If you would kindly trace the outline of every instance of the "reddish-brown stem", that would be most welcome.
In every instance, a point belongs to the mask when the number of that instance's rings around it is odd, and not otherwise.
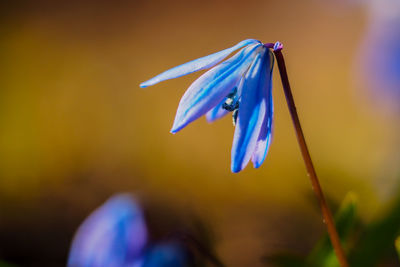
[[[277,62],[285,95],[289,110],[294,126],[300,148],[312,186],[314,192],[319,202],[322,212],[323,220],[326,225],[329,236],[338,260],[341,266],[342,267],[348,267],[348,263],[337,232],[331,210],[329,208],[327,204],[321,187],[314,167],[311,158],[304,136],[293,98],[286,69],[284,58],[281,51],[282,49],[282,44],[276,43],[273,49]],[[271,46],[269,45],[265,47]]]

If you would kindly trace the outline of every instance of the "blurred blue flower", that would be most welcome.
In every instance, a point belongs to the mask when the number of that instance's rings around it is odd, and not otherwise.
[[[120,194],[110,198],[106,203],[92,213],[83,223],[78,230],[73,240],[69,256],[68,263],[68,267],[159,267],[181,267],[186,266],[186,255],[184,250],[178,243],[171,241],[153,245],[149,244],[148,239],[148,233],[144,217],[140,208],[133,198],[128,194]]]
[[[104,204],[90,215],[83,223],[78,230],[73,240],[69,256],[68,266],[73,267],[90,267],[113,266],[117,267],[124,266],[140,266],[141,258],[147,242],[148,233],[142,211],[131,196],[127,194],[120,194],[111,198]]]
[[[259,41],[252,39],[247,39],[230,48],[218,52],[189,62],[166,71],[141,84],[142,88],[150,86],[162,81],[175,78],[207,68],[212,68],[192,83],[183,96],[180,102],[171,132],[176,133],[190,123],[205,114],[209,122],[225,116],[229,111],[233,112],[233,119],[236,126],[231,155],[231,172],[239,172],[252,160],[255,168],[259,167],[263,162],[267,154],[271,140],[273,121],[272,82],[273,56],[268,48]],[[241,50],[222,63],[219,63],[237,49]]]
[[[369,8],[369,18],[367,31],[363,38],[359,51],[356,64],[357,70],[361,76],[359,81],[362,89],[368,88],[372,94],[372,99],[379,104],[379,110],[400,111],[400,22],[400,1],[396,0],[370,0],[366,2]]]

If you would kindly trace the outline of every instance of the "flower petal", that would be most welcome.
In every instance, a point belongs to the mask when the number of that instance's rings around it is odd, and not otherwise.
[[[268,55],[265,63],[267,67],[269,64],[270,66],[269,72],[267,69],[265,81],[262,88],[263,96],[267,105],[267,111],[265,114],[262,124],[260,135],[259,135],[255,150],[252,156],[252,161],[255,168],[259,168],[264,161],[268,152],[270,144],[271,144],[273,127],[273,109],[272,86],[272,73],[273,67],[274,61],[273,63],[274,58],[271,52],[269,50],[269,58]]]
[[[251,39],[247,39],[240,42],[232,47],[215,53],[201,58],[199,58],[168,70],[152,78],[151,79],[140,84],[140,87],[144,88],[158,83],[162,81],[179,77],[195,72],[200,70],[209,68],[215,65],[221,61],[234,51],[238,49],[251,44],[260,43],[258,40]]]
[[[272,106],[272,103],[267,102],[267,111],[263,121],[261,130],[260,135],[257,142],[255,150],[252,156],[252,161],[255,168],[259,168],[262,164],[264,161],[266,157],[272,140],[273,128],[273,114],[274,113],[269,110],[269,106]]]
[[[212,122],[223,117],[227,114],[229,113],[229,111],[223,108],[223,104],[226,102],[226,98],[224,98],[218,105],[206,113],[206,118],[208,122]],[[244,79],[242,77],[236,86],[237,91],[235,95],[240,96],[241,94],[241,87],[242,89]]]
[[[248,69],[251,63],[261,47],[261,44],[257,44],[246,47],[231,58],[213,68],[201,76],[195,81],[192,84],[184,94],[180,102],[171,132],[175,133],[186,126],[186,125],[200,117],[223,100],[226,96],[237,84],[243,75]]]
[[[268,57],[266,54],[266,47],[263,52],[259,54],[250,68],[246,75],[242,90],[242,94],[239,109],[238,118],[235,130],[231,155],[232,157],[231,168],[232,172],[240,172],[248,163],[255,150],[258,138],[260,134],[263,120],[267,111],[267,107],[266,100],[263,96],[264,92],[263,91],[266,78],[266,66],[269,66]]]
[[[228,111],[222,107],[225,102],[225,97],[219,104],[206,113],[206,118],[208,122],[212,122],[223,117],[229,113],[229,111]]]
[[[77,232],[72,243],[68,261],[68,266],[72,267],[79,266],[91,267],[100,266],[124,266],[138,260],[147,242],[147,230],[142,212],[139,207],[131,196],[127,194],[121,194],[113,197],[89,216],[80,227]]]

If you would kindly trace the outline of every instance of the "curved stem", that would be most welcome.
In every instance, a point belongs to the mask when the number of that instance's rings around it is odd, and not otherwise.
[[[337,232],[331,210],[329,208],[327,204],[321,187],[314,167],[311,158],[304,136],[296,109],[287,74],[284,58],[281,52],[283,46],[278,41],[273,48],[274,53],[276,58],[279,70],[284,91],[290,114],[291,115],[300,148],[312,186],[314,192],[319,202],[322,212],[323,220],[326,225],[329,236],[338,260],[341,266],[342,267],[348,267],[348,263]]]

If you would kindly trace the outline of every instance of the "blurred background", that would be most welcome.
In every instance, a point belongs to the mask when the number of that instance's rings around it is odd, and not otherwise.
[[[295,100],[306,137],[323,188],[331,203],[339,203],[350,190],[358,195],[360,217],[366,222],[380,218],[400,190],[398,182],[399,168],[400,54],[400,6],[393,0],[358,2],[320,0],[242,1],[143,1],[66,1],[1,1],[0,23],[0,259],[20,266],[64,266],[74,231],[88,214],[116,192],[132,192],[148,206],[164,212],[155,215],[161,223],[175,216],[184,217],[194,213],[212,229],[217,253],[227,266],[264,266],[261,257],[285,250],[306,254],[325,231],[300,154],[276,68],[274,76],[275,129],[273,142],[265,163],[257,171],[250,165],[238,175],[230,173],[230,151],[234,129],[229,116],[212,124],[201,118],[176,135],[169,134],[180,98],[189,85],[200,74],[193,74],[145,89],[138,88],[140,83],[171,67],[231,46],[244,39],[253,38],[266,42],[282,41]]]

